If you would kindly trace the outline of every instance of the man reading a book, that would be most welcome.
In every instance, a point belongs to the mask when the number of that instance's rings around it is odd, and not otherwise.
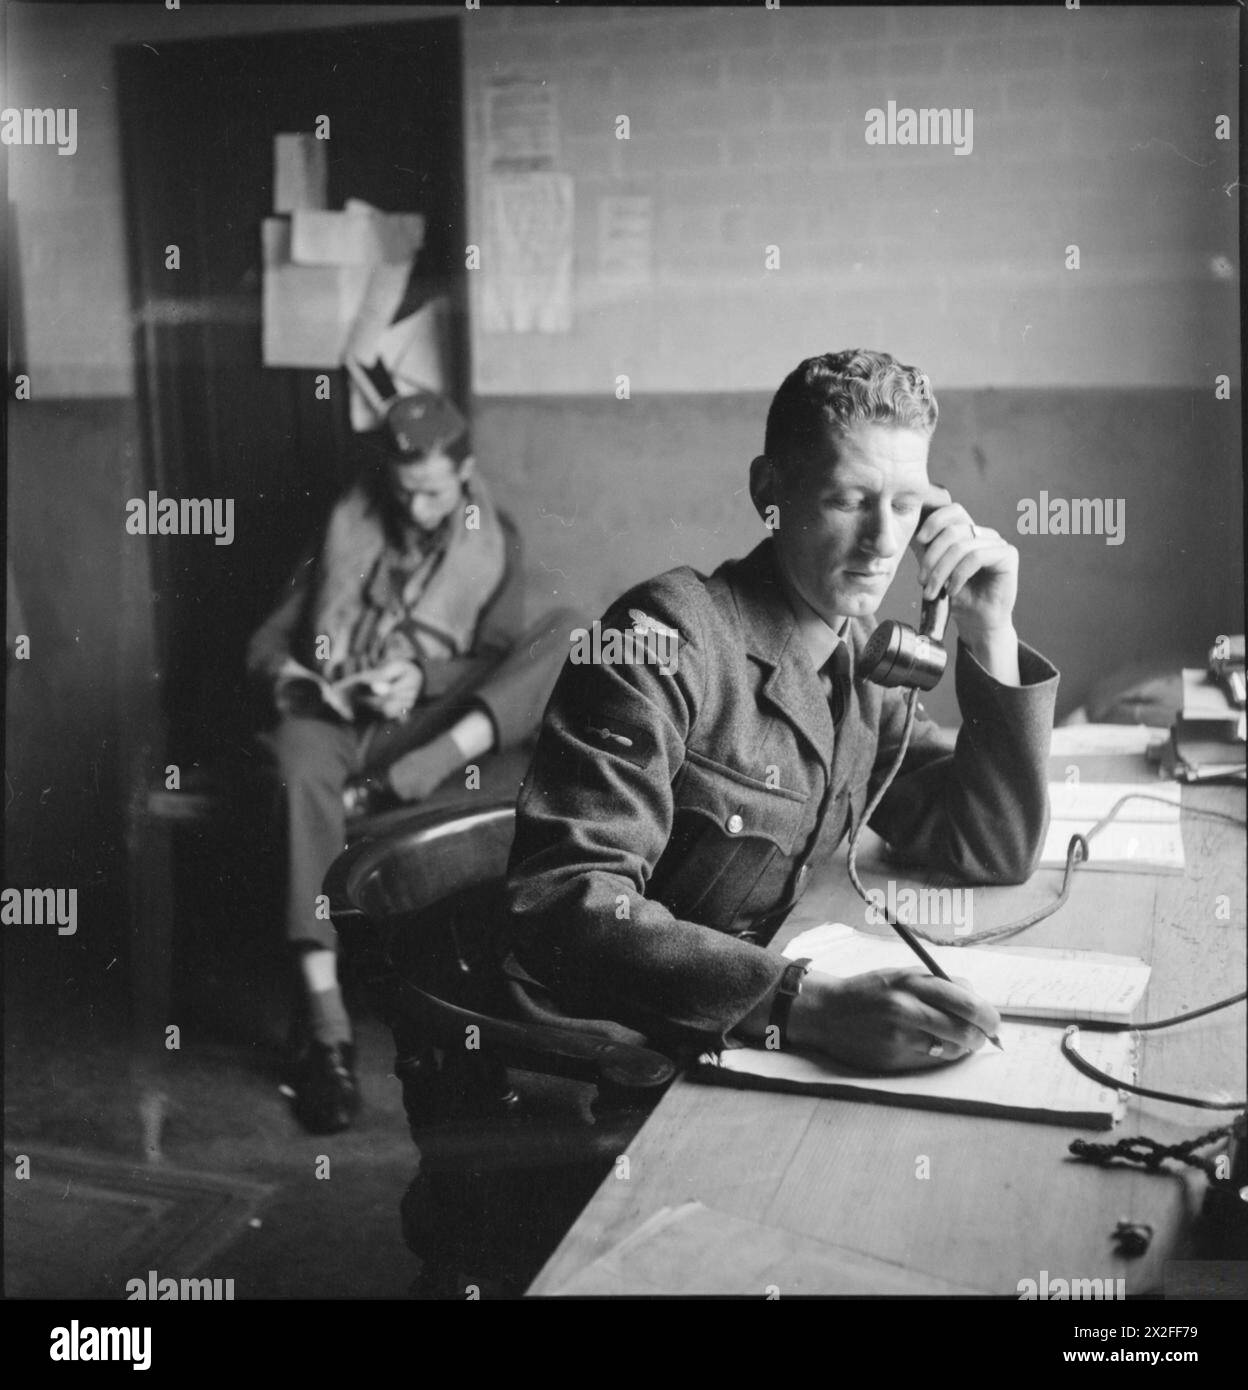
[[[783,383],[769,408],[763,453],[750,466],[750,493],[769,534],[752,553],[705,576],[686,566],[640,584],[603,617],[598,650],[616,657],[565,665],[549,704],[519,806],[508,883],[515,995],[537,1017],[601,1021],[675,1050],[719,1048],[728,1034],[819,1050],[849,1064],[880,1072],[929,1067],[963,1057],[997,1029],[996,1011],[966,988],[932,977],[921,965],[840,979],[792,966],[766,946],[806,887],[811,860],[828,856],[859,823],[901,744],[906,692],[864,680],[860,658],[907,546],[915,550],[924,597],[934,600],[947,585],[958,636],[954,676],[963,723],[955,745],[921,715],[898,774],[870,821],[873,828],[906,858],[970,884],[1018,883],[1035,870],[1048,821],[1047,760],[1058,675],[1050,663],[1018,640],[1013,624],[1018,551],[931,484],[926,465],[938,408],[926,375],[881,352],[851,350],[805,360]],[[629,660],[622,633],[663,644],[665,661]]]
[[[576,616],[558,609],[525,630],[519,538],[512,521],[496,509],[469,451],[466,422],[451,401],[424,391],[392,404],[381,432],[365,441],[370,457],[361,477],[334,505],[323,529],[300,561],[280,602],[249,643],[248,669],[270,693],[278,723],[262,737],[276,762],[284,793],[288,847],[287,935],[297,957],[301,1022],[290,1079],[300,1120],[313,1132],[331,1132],[348,1125],[358,1105],[350,1024],[338,984],[335,933],[316,905],[325,873],[344,845],[348,815],[421,800],[469,763],[479,764],[493,750],[514,747],[535,729],[568,645]]]

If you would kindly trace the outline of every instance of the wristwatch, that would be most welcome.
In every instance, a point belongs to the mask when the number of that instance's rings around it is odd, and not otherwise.
[[[812,966],[812,958],[798,958],[788,964],[777,986],[769,1016],[769,1027],[775,1027],[778,1031],[779,1044],[781,1048],[787,1046],[787,1030],[790,1012],[794,1000],[800,992],[803,978]]]

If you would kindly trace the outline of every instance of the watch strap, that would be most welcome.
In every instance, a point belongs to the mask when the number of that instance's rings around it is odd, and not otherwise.
[[[777,986],[769,1017],[769,1026],[777,1028],[780,1048],[786,1047],[789,1018],[793,1002],[800,991],[802,979],[812,966],[811,958],[798,958],[788,964]]]

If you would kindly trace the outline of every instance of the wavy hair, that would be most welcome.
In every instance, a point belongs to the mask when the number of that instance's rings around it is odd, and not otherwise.
[[[827,440],[827,436],[862,424],[882,424],[925,431],[930,437],[938,421],[938,405],[925,371],[900,363],[888,353],[864,349],[852,349],[808,358],[789,374],[776,392],[767,415],[764,450],[767,457],[778,463],[803,460]]]

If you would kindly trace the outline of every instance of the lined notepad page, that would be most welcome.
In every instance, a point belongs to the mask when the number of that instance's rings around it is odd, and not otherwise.
[[[1040,860],[1043,866],[1064,866],[1070,839],[1075,833],[1086,834],[1121,798],[1134,793],[1089,843],[1090,857],[1079,870],[1181,872],[1185,865],[1180,820],[1180,787],[1172,782],[1141,783],[1051,783],[1049,789],[1051,820]],[[1138,794],[1160,798],[1165,802],[1144,799]]]
[[[1003,1013],[1020,1017],[1060,1019],[1068,1022],[1127,1019],[1142,997],[1150,976],[1150,965],[1138,958],[1035,948],[944,948],[924,943],[935,960],[950,975],[967,980],[971,989]],[[872,936],[836,922],[817,927],[791,940],[784,953],[788,958],[811,957],[813,969],[841,978],[883,968],[923,967],[901,939]]]
[[[723,1081],[854,1099],[879,1099],[928,1108],[1109,1129],[1125,1111],[1124,1093],[1100,1084],[1079,1072],[1061,1053],[1062,1028],[1050,1025],[1007,1022],[999,1030],[1004,1052],[988,1047],[946,1066],[900,1075],[868,1075],[817,1054],[749,1048],[730,1049],[701,1061],[705,1070]],[[1079,1035],[1078,1050],[1092,1065],[1122,1081],[1135,1079],[1135,1035],[1131,1033],[1096,1033],[1084,1030]]]

